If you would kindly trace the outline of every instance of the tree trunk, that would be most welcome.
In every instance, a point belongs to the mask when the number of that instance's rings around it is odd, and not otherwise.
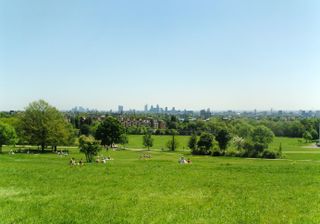
[[[45,147],[45,143],[44,145],[42,142],[41,147],[42,152],[44,152]]]
[[[0,153],[2,153],[2,145],[0,145]]]
[[[171,136],[173,137],[172,140],[172,151],[175,151],[175,135]]]

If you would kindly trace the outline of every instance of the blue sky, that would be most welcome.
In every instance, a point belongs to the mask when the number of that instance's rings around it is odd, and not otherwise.
[[[224,1],[204,0],[116,0],[112,1],[102,0],[47,0],[0,0],[0,110],[23,109],[29,102],[42,98],[60,109],[68,109],[76,105],[100,109],[114,109],[120,104],[128,108],[142,109],[145,104],[159,104],[163,106],[194,109],[209,108],[214,110],[235,109],[320,109],[320,1],[316,0],[228,0]]]

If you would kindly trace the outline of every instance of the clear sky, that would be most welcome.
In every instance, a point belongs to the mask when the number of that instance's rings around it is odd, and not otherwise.
[[[77,105],[100,109],[114,109],[119,105],[124,105],[126,109],[132,108],[143,109],[144,104],[158,104],[171,107],[192,109],[209,108],[213,110],[236,109],[320,109],[320,0],[314,0],[133,0],[27,0],[0,0],[0,110],[22,109],[33,100],[43,99],[60,109],[69,109]]]

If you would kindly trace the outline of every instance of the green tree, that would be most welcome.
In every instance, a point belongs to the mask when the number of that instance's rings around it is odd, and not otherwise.
[[[170,133],[172,137],[172,139],[167,142],[167,147],[170,149],[168,150],[174,151],[178,148],[179,144],[180,143],[176,140],[175,136],[179,133],[174,129],[172,129],[171,128]]]
[[[143,137],[143,145],[148,148],[149,151],[151,149],[149,148],[153,146],[153,139],[151,133],[146,133]]]
[[[315,140],[319,138],[318,132],[314,129],[312,128],[310,131],[311,137],[312,135],[312,140]]]
[[[80,128],[80,135],[84,135],[88,136],[90,133],[90,125],[86,124],[82,124]]]
[[[87,163],[88,162],[92,162],[94,157],[95,156],[96,156],[101,149],[100,142],[101,141],[98,141],[94,138],[95,137],[82,135],[82,136],[79,137],[79,144],[80,152],[84,153],[86,158]]]
[[[126,134],[122,134],[120,137],[120,139],[119,143],[123,145],[123,146],[125,150],[125,145],[128,144],[129,140],[127,135]]]
[[[313,138],[312,134],[308,131],[306,131],[303,133],[303,137],[305,140],[305,142],[311,142]]]
[[[7,124],[1,122],[0,125],[0,153],[2,153],[2,145],[12,145],[16,144],[17,140],[17,136],[15,130],[11,125]]]
[[[29,144],[36,145],[40,145],[43,152],[46,146],[51,145],[55,147],[59,144],[66,144],[70,138],[71,135],[73,134],[71,125],[67,122],[63,116],[56,108],[51,106],[43,100],[39,100],[29,104],[22,116],[20,125],[23,135],[25,139]]]
[[[236,131],[235,131],[238,136],[242,138],[247,138],[251,136],[253,131],[253,129],[252,125],[249,124],[245,122],[242,122],[238,124],[235,127]]]
[[[268,128],[265,126],[262,125],[255,127],[252,134],[251,139],[248,139],[245,143],[245,147],[243,147],[247,150],[249,157],[259,157],[262,152],[266,149],[267,149],[269,144],[273,141],[274,135],[272,131]]]
[[[166,144],[167,148],[172,151],[174,151],[179,147],[179,143],[173,136],[173,139],[169,140]]]
[[[252,134],[252,140],[256,142],[262,143],[266,143],[268,144],[272,142],[274,137],[274,135],[272,131],[268,128],[262,125],[255,127]]]
[[[191,150],[195,150],[197,146],[197,136],[196,134],[192,134],[190,137],[190,138],[188,142],[188,146]]]
[[[211,150],[213,146],[214,142],[214,136],[212,134],[205,132],[203,132],[200,136],[200,137],[197,143],[197,148],[193,150],[192,151],[193,154],[208,155],[211,153]]]
[[[220,150],[224,151],[227,147],[230,140],[231,140],[231,136],[228,130],[223,128],[224,129],[220,129],[217,134],[215,138],[218,142]]]
[[[106,146],[112,147],[113,144],[116,144],[121,143],[121,137],[125,132],[125,130],[121,123],[115,118],[110,116],[108,116],[98,127],[95,135],[96,139],[101,140],[101,145]]]
[[[239,150],[243,149],[245,142],[245,141],[242,137],[236,136],[235,137],[234,136],[232,140],[233,146],[234,144],[237,149],[238,150]]]

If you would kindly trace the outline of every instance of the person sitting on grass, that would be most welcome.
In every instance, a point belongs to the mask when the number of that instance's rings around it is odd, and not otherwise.
[[[81,166],[85,165],[84,164],[82,159],[80,159],[79,164]]]
[[[191,164],[192,162],[190,158],[188,158],[187,161],[188,164]]]
[[[71,158],[69,164],[72,166],[76,165],[76,162],[74,158]]]
[[[179,161],[180,164],[186,164],[187,162],[184,158],[183,156],[182,156]]]

